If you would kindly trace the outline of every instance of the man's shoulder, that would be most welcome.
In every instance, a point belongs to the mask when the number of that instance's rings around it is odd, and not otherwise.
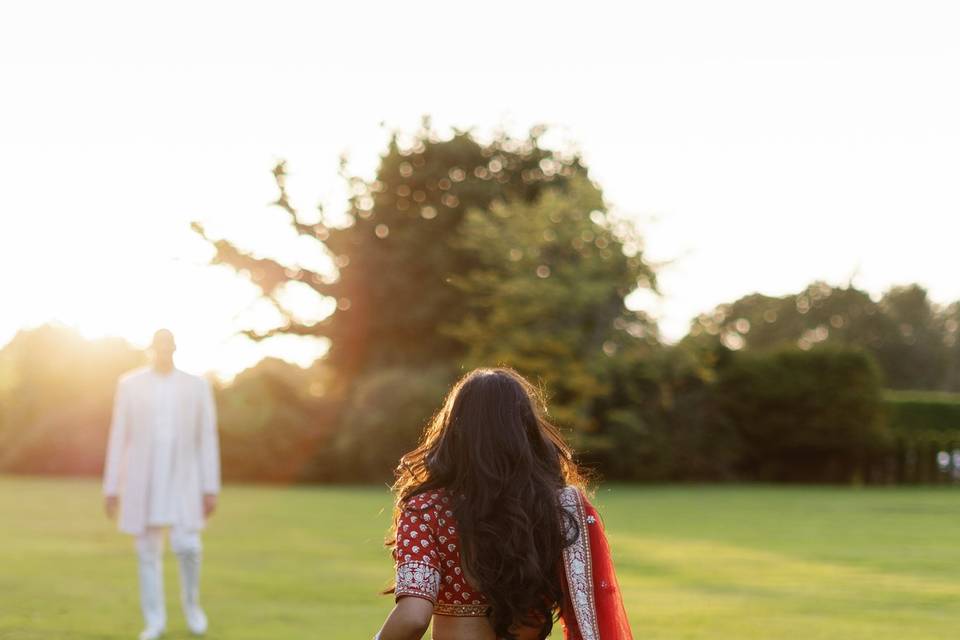
[[[212,384],[206,377],[194,374],[178,369],[177,371],[179,376],[189,384],[199,388],[203,388]]]
[[[150,372],[150,366],[141,366],[121,374],[118,379],[118,385],[125,385],[143,378]]]

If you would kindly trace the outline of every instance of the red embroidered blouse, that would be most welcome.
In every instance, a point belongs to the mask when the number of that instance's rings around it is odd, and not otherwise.
[[[450,507],[450,496],[445,490],[438,489],[414,495],[406,502],[397,523],[397,543],[393,550],[396,566],[396,600],[405,595],[424,598],[434,603],[434,614],[457,616],[484,616],[489,606],[488,600],[465,580],[460,563],[457,523]],[[633,640],[615,572],[609,546],[598,512],[578,488],[568,485],[559,494],[560,506],[572,516],[581,534],[562,553],[562,576],[564,588],[563,623],[565,640]]]
[[[485,616],[489,605],[486,597],[466,581],[460,562],[458,526],[451,508],[449,494],[442,488],[417,494],[407,500],[397,522],[396,543],[393,552],[396,569],[395,601],[404,595],[424,598],[434,603],[434,614],[457,616]]]

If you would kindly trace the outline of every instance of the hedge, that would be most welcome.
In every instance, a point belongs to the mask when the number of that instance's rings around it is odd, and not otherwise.
[[[883,395],[883,416],[887,431],[887,438],[884,448],[873,462],[873,480],[881,482],[912,483],[960,482],[960,461],[955,453],[960,453],[960,393],[925,391],[886,390]],[[941,467],[936,456],[946,454],[948,464]]]

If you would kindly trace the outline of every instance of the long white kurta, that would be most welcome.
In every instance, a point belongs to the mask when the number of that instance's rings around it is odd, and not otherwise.
[[[204,526],[202,495],[220,493],[220,467],[215,404],[211,385],[207,380],[176,369],[163,375],[146,366],[123,375],[117,385],[103,478],[104,495],[120,495],[119,529],[130,534],[141,534],[149,525],[175,525],[186,530],[201,530]]]
[[[175,524],[176,519],[175,492],[173,471],[177,398],[174,372],[163,374],[151,370],[153,392],[154,414],[150,483],[148,493],[148,525],[158,526]]]

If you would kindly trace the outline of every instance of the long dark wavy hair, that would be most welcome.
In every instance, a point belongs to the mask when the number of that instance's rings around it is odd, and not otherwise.
[[[489,602],[488,618],[498,638],[515,639],[511,628],[522,625],[541,629],[540,638],[546,638],[561,613],[563,597],[560,573],[562,550],[579,536],[575,521],[558,507],[558,491],[567,484],[584,488],[585,478],[556,427],[549,422],[543,392],[510,367],[473,369],[456,382],[424,431],[419,446],[402,457],[396,469],[394,525],[386,543],[390,548],[396,544],[396,522],[406,500],[427,489],[446,488],[453,503],[452,509],[459,524],[461,565]]]

